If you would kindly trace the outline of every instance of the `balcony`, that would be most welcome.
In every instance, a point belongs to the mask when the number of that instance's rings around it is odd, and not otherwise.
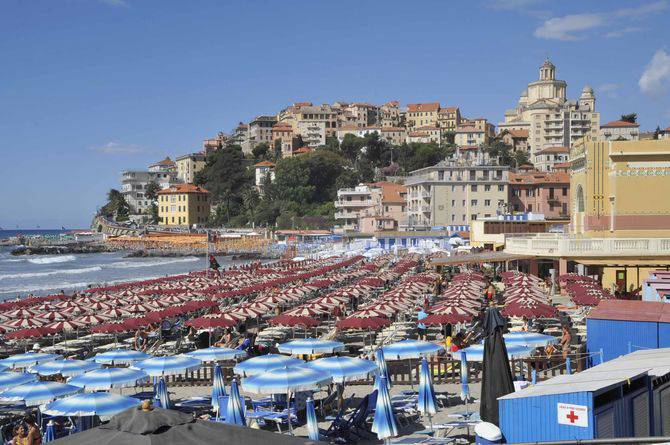
[[[638,258],[647,257],[670,256],[670,238],[579,238],[572,236],[553,234],[539,234],[534,236],[524,237],[510,237],[506,239],[505,252],[514,254],[553,257],[576,257],[580,258],[587,257],[593,258],[604,257],[629,257]]]
[[[368,207],[374,205],[373,200],[354,200],[348,201],[344,200],[335,201],[335,208],[349,208],[364,207]]]
[[[431,206],[425,205],[421,205],[420,207],[420,211],[424,213],[430,213],[431,211]]]

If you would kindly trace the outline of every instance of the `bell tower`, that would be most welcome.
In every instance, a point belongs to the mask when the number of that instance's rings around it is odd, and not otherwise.
[[[556,69],[554,65],[550,62],[548,58],[547,58],[540,68],[540,81],[551,81],[555,80],[555,71]]]

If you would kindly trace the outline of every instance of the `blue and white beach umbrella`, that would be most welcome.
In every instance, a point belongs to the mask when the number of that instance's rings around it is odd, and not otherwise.
[[[166,409],[170,409],[171,405],[167,388],[166,384],[162,376],[156,386],[156,391],[155,398],[161,408]]]
[[[385,380],[388,390],[391,386],[391,382],[389,374],[388,369],[382,349],[377,349],[375,353],[375,360],[379,370],[379,375],[375,379],[374,389],[378,389],[377,386],[381,380],[380,378],[381,376],[385,377]]]
[[[420,340],[403,340],[389,345],[382,348],[385,358],[391,360],[416,359],[437,354],[440,351],[444,349],[443,347],[434,343]]]
[[[211,397],[212,403],[212,407],[215,412],[219,412],[219,405],[218,398],[226,395],[225,386],[222,372],[221,367],[217,364],[214,368],[213,377],[212,392]]]
[[[303,366],[313,369],[325,372],[332,376],[333,382],[338,383],[344,383],[348,381],[358,380],[366,378],[371,375],[376,375],[379,371],[377,366],[373,361],[350,357],[325,357],[307,363]]]
[[[377,434],[378,439],[382,440],[397,436],[398,434],[398,429],[385,377],[381,376],[377,391],[378,390],[377,402],[372,426],[371,430]]]
[[[463,401],[469,400],[470,396],[469,384],[468,380],[469,374],[469,370],[467,358],[467,352],[462,351],[460,357],[460,362],[461,392],[460,396]]]
[[[96,415],[104,418],[108,418],[125,410],[137,406],[141,403],[140,399],[133,398],[104,392],[89,393],[79,394],[54,401],[41,408],[42,412],[48,415],[57,416],[92,416]]]
[[[308,432],[308,439],[315,441],[320,441],[320,435],[316,415],[314,403],[313,399],[311,397],[306,400],[306,424]]]
[[[419,379],[419,386],[417,410],[422,414],[431,416],[437,413],[436,405],[437,404],[431,375],[427,360],[422,358]]]
[[[36,375],[28,373],[12,372],[2,372],[0,375],[0,389],[4,389],[9,388],[31,382],[37,381],[38,379]]]
[[[140,351],[125,349],[118,349],[101,353],[96,355],[93,360],[97,363],[104,364],[118,365],[129,364],[150,358],[150,355]]]
[[[305,338],[291,341],[278,345],[278,349],[280,353],[296,355],[333,353],[338,351],[342,351],[345,349],[345,345],[341,342],[311,338]]]
[[[235,373],[244,377],[252,376],[265,373],[273,369],[300,365],[304,364],[304,361],[299,359],[276,354],[268,354],[249,359],[237,364],[233,369]]]
[[[261,374],[247,378],[242,381],[242,387],[245,391],[263,394],[283,394],[313,390],[332,382],[332,377],[327,373],[302,366],[293,366],[273,369]]]
[[[39,353],[33,352],[19,354],[13,355],[4,359],[0,360],[0,365],[9,368],[26,368],[41,363],[62,359],[62,355],[56,354]]]
[[[114,388],[135,387],[140,383],[148,380],[147,373],[141,370],[128,368],[105,368],[91,371],[81,375],[73,377],[68,380],[69,384],[83,388],[90,391],[107,390]]]
[[[178,374],[197,369],[201,366],[202,362],[198,359],[182,355],[175,355],[171,356],[156,357],[141,361],[135,363],[131,368],[139,369],[147,373],[148,375],[157,377]]]
[[[184,355],[195,358],[204,362],[212,362],[233,360],[247,357],[246,351],[222,347],[209,347],[207,348],[199,349],[184,353]]]
[[[55,428],[54,424],[52,420],[49,420],[46,427],[45,432],[43,439],[43,442],[48,443],[46,442],[51,442],[55,440]]]
[[[549,335],[531,332],[514,332],[512,333],[508,333],[503,335],[505,341],[506,347],[513,345],[518,345],[532,347],[544,347],[548,345],[557,343],[560,340],[556,337]]]
[[[100,368],[102,366],[92,361],[82,360],[56,360],[33,366],[29,369],[29,372],[38,374],[44,376],[58,375],[59,374],[65,377],[70,377],[83,374],[89,371]]]
[[[468,361],[476,361],[480,362],[483,361],[484,345],[479,344],[473,345],[459,351],[451,353],[452,357],[457,360],[460,360],[462,353],[465,353]],[[506,345],[509,358],[520,358],[529,357],[535,348],[519,345]]]
[[[72,385],[49,381],[33,381],[4,390],[0,394],[0,402],[6,403],[23,402],[27,406],[34,406],[44,404],[60,398],[83,392],[82,388]]]
[[[244,413],[244,408],[241,403],[239,390],[236,379],[233,379],[226,409],[226,414],[225,423],[246,426],[246,423]]]

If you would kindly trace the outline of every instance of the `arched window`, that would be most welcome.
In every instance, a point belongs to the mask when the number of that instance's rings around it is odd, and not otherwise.
[[[578,212],[584,212],[585,205],[584,202],[584,194],[583,189],[581,185],[578,185],[577,190],[575,204],[575,211]]]

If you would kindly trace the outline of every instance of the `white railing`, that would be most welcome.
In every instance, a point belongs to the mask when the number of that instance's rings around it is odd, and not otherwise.
[[[670,256],[670,238],[583,238],[570,237],[563,235],[540,234],[532,237],[522,236],[507,237],[505,243],[505,252],[514,254],[556,257],[595,257],[618,256],[626,257],[659,256]]]

